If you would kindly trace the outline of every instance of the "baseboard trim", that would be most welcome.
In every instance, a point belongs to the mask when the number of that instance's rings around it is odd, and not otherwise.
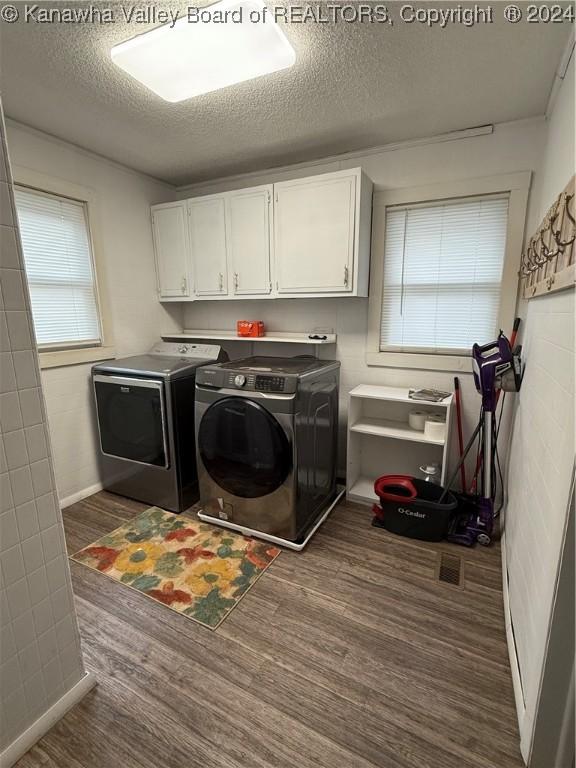
[[[12,743],[0,753],[0,765],[4,768],[10,768],[28,751],[76,704],[96,685],[96,679],[92,673],[86,672],[83,678],[70,689]]]
[[[102,483],[97,483],[76,493],[59,500],[60,508],[63,509],[84,499],[104,489]]]
[[[524,722],[525,711],[526,711],[522,684],[515,640],[513,630],[510,606],[506,548],[506,535],[504,530],[501,539],[501,550],[504,612],[506,635],[511,672],[519,729],[521,735]],[[525,761],[527,763],[527,755],[522,754]]]

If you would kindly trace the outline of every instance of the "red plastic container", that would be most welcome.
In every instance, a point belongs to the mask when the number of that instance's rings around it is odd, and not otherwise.
[[[263,321],[257,321],[239,320],[237,323],[237,335],[240,337],[263,337],[265,334],[265,329]]]

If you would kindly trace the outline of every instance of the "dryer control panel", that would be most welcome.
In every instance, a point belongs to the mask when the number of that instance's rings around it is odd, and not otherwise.
[[[199,359],[216,360],[220,359],[221,349],[220,345],[209,344],[193,343],[186,341],[176,342],[160,341],[155,344],[149,352],[150,355],[169,356],[179,357],[183,359]]]

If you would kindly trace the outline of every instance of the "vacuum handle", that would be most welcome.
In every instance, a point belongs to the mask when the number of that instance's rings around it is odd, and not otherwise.
[[[499,349],[499,339],[496,340],[488,343],[484,345],[473,344],[473,348],[477,353],[482,354],[493,349]]]

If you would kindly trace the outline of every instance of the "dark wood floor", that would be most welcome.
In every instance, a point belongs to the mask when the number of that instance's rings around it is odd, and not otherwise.
[[[467,550],[446,545],[430,545],[403,539],[371,527],[368,508],[341,503],[302,554],[284,551],[215,633],[96,572],[72,562],[73,582],[86,662],[99,684],[16,765],[20,768],[512,768],[522,766],[504,628],[499,548]],[[70,554],[79,550],[148,506],[102,492],[63,511]],[[462,590],[435,580],[438,551],[453,551],[465,558],[465,585]]]

